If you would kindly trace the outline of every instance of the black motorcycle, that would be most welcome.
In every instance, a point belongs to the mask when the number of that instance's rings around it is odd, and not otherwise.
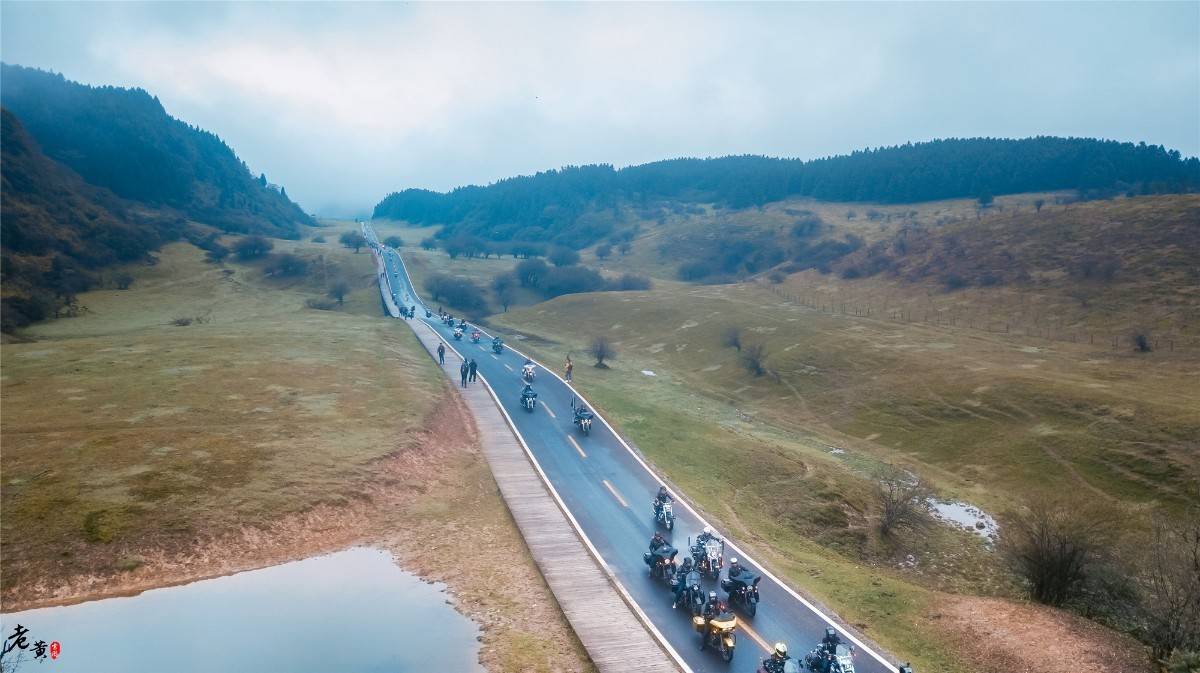
[[[737,606],[741,608],[747,616],[752,617],[756,614],[757,606],[759,599],[758,585],[762,577],[744,570],[737,578],[722,580],[721,585],[722,589],[728,593],[728,602],[731,607]]]
[[[669,584],[673,582],[676,570],[675,560],[678,550],[669,545],[664,545],[656,550],[644,552],[643,557],[651,576],[661,578]]]
[[[688,607],[693,616],[701,614],[705,601],[704,591],[702,585],[702,574],[693,568],[689,571],[684,579],[685,586],[679,597],[678,606],[684,606]]]

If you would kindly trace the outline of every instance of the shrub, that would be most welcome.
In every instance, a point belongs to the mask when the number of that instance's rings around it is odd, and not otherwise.
[[[268,271],[273,275],[281,277],[295,277],[304,275],[308,269],[308,260],[290,253],[285,253],[276,257]]]
[[[915,527],[925,523],[926,503],[930,495],[929,489],[919,477],[899,468],[889,465],[878,474],[875,489],[875,496],[880,509],[880,517],[879,528],[882,535],[887,536],[898,527],[905,526]]]
[[[437,240],[433,237],[427,237],[422,239],[420,243],[421,248],[427,251],[437,250],[438,245]]]
[[[473,314],[478,314],[484,312],[487,306],[482,289],[474,283],[466,279],[456,278],[443,274],[435,274],[426,279],[425,284],[426,289],[434,300],[441,301]]]
[[[962,289],[968,286],[968,281],[960,275],[954,273],[950,273],[943,276],[941,280],[944,286],[947,291],[954,291]]]
[[[230,250],[222,245],[218,244],[215,244],[206,251],[206,261],[209,263],[213,263],[218,264],[224,261],[230,253]]]
[[[596,336],[589,345],[587,352],[595,359],[595,367],[604,369],[609,367],[604,360],[616,358],[616,350],[607,337],[603,336]]]
[[[313,236],[311,240],[314,243],[325,243],[326,239],[323,235],[319,234]]]
[[[549,269],[542,280],[540,289],[545,296],[551,298],[567,294],[598,291],[604,289],[607,284],[602,276],[594,270],[579,266],[569,266],[567,267]]]
[[[327,296],[335,301],[341,306],[344,302],[345,296],[351,292],[351,284],[346,279],[335,279],[330,285],[327,291]]]
[[[1152,347],[1150,337],[1145,331],[1136,331],[1132,337],[1135,351],[1143,353],[1152,352]]]
[[[767,355],[767,350],[764,344],[758,343],[752,344],[744,344],[740,350],[743,368],[756,377],[762,376],[766,371],[765,362]]]
[[[536,259],[527,259],[518,263],[514,271],[517,279],[522,287],[536,288],[540,287],[542,282],[550,268],[543,261]]]
[[[117,289],[122,290],[128,289],[133,283],[135,279],[132,275],[126,272],[122,272],[117,274],[114,278],[114,283]]]
[[[234,252],[240,260],[247,261],[261,258],[266,256],[273,248],[273,243],[264,237],[256,235],[242,237],[234,246]]]
[[[702,261],[691,261],[683,264],[679,267],[678,275],[681,280],[688,281],[697,281],[709,276],[712,272],[712,268],[709,264]]]
[[[579,252],[565,247],[556,247],[549,253],[548,258],[552,264],[557,267],[565,267],[574,265],[578,263],[580,259]]]
[[[1031,599],[1054,606],[1060,606],[1077,595],[1108,543],[1110,519],[1097,511],[1089,511],[1072,503],[1044,501],[1034,501],[1027,511],[1013,515],[1004,537],[1006,554],[1019,574],[1028,583]]]
[[[403,247],[404,243],[400,237],[395,235],[392,235],[385,238],[383,242],[385,246],[393,248],[398,248]]]
[[[339,237],[339,243],[345,247],[353,249],[356,254],[362,247],[366,246],[367,242],[364,236],[360,231],[353,230],[342,233]]]
[[[612,284],[612,288],[621,291],[633,291],[648,290],[652,287],[652,283],[649,277],[642,275],[625,273],[621,276]]]

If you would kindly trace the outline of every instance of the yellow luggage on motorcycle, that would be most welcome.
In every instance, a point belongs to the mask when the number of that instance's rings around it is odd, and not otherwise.
[[[703,616],[698,615],[693,617],[692,621],[695,630],[700,631],[705,628],[705,620]]]

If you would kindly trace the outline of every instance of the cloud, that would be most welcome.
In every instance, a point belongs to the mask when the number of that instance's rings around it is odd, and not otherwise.
[[[263,170],[311,209],[366,209],[389,191],[409,186],[446,188],[572,163],[605,162],[624,165],[669,157],[747,152],[812,157],[868,146],[955,135],[1084,134],[1163,143],[1193,154],[1200,150],[1200,5],[1106,5],[544,4],[27,4],[7,1],[2,7],[4,60],[55,69],[88,83],[142,86],[160,97],[170,113],[221,134],[256,171]]]

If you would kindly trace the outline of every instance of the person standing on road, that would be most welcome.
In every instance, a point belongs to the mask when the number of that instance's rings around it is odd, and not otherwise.
[[[477,378],[477,362],[473,357],[469,362],[469,382],[476,382]]]
[[[565,377],[564,377],[567,382],[572,382],[573,364],[568,354],[565,365]]]
[[[439,343],[437,350],[439,361],[440,366],[445,364],[445,347],[444,343]]]
[[[469,366],[465,360],[460,364],[461,386],[464,388],[466,388],[468,380]]]

